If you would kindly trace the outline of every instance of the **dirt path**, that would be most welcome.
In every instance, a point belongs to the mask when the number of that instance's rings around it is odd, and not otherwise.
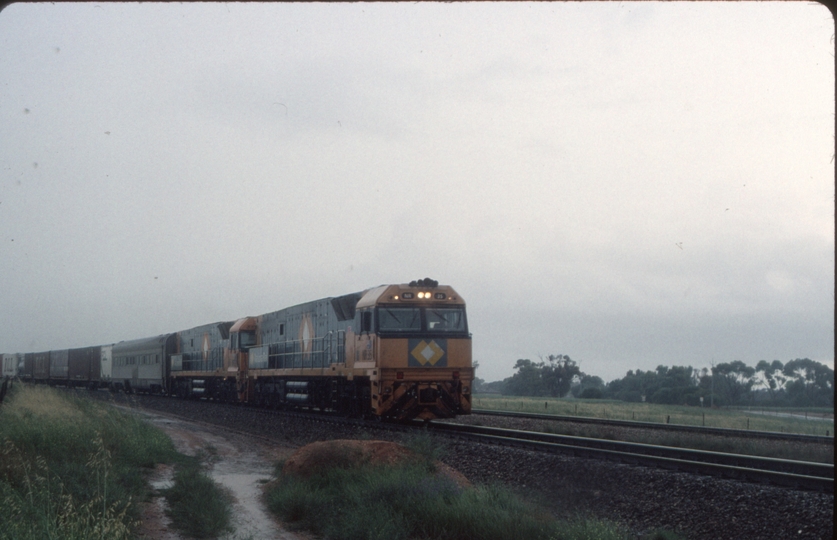
[[[306,537],[283,530],[280,525],[266,510],[261,501],[262,485],[270,479],[275,463],[291,454],[295,449],[269,446],[257,440],[228,432],[220,428],[209,427],[165,416],[143,412],[148,421],[169,435],[179,452],[190,455],[202,452],[211,456],[209,474],[215,481],[229,489],[236,499],[233,511],[234,533],[224,536],[222,540],[243,540],[254,539],[301,540]],[[156,496],[144,509],[140,537],[150,540],[184,540],[171,526],[170,521],[165,514],[165,498]],[[152,478],[152,486],[158,489],[170,486],[173,471],[171,466],[159,466]]]

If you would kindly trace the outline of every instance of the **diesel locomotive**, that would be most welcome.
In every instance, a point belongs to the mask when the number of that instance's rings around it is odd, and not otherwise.
[[[313,301],[266,314],[213,323],[173,333],[91,348],[5,356],[19,360],[16,376],[23,379],[54,384],[104,386],[117,390],[245,403],[271,407],[299,407],[393,420],[449,418],[471,412],[471,387],[474,376],[465,302],[453,288],[426,278],[406,284],[384,285],[355,293]]]

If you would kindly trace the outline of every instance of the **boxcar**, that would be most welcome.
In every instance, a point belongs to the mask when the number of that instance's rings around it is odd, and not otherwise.
[[[23,364],[19,369],[18,374],[21,379],[25,381],[30,381],[34,380],[35,354],[33,353],[24,353],[23,356]]]
[[[66,350],[49,351],[49,384],[55,384],[66,385],[68,382],[68,375],[69,371],[68,367],[69,351]]]
[[[2,354],[2,378],[13,378],[17,376],[19,368],[23,355],[16,353]]]
[[[91,388],[97,388],[101,379],[100,356],[101,347],[94,347],[96,346],[68,350],[68,384],[71,386],[87,386]]]
[[[50,356],[50,352],[48,351],[33,353],[33,379],[37,382],[45,383],[49,381]]]

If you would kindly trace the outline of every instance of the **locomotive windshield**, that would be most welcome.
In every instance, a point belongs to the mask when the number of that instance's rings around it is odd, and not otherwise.
[[[419,308],[391,308],[381,307],[378,312],[378,322],[379,330],[385,332],[416,332],[421,330],[421,317]]]
[[[460,308],[426,308],[427,330],[433,332],[466,332],[464,310]]]
[[[464,307],[412,307],[408,308],[402,307],[379,307],[377,311],[377,331],[383,334],[408,334],[427,333],[462,334],[467,333],[467,327]]]

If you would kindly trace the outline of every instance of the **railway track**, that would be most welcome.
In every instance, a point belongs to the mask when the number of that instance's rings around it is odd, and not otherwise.
[[[471,415],[477,415],[568,422],[583,424],[602,425],[677,432],[685,432],[747,438],[781,440],[829,444],[834,445],[834,436],[813,435],[763,431],[745,430],[676,424],[663,424],[659,423],[623,420],[612,420],[586,417],[553,415],[536,413],[526,413],[473,409]]]
[[[338,426],[349,427],[353,430],[399,432],[406,433],[419,429],[438,436],[557,454],[679,471],[749,482],[828,493],[834,493],[834,465],[830,464],[762,457],[584,437],[460,424],[416,421],[404,424],[349,419],[335,415],[303,411],[276,411],[268,409],[245,408],[250,416],[282,417]],[[230,408],[235,411],[243,411],[240,406],[206,402],[211,407]],[[179,404],[181,400],[170,400],[173,405]],[[188,419],[186,415],[176,414],[183,419]],[[264,438],[276,440],[275,436]]]
[[[426,428],[436,433],[465,438],[485,443],[509,445],[533,450],[565,454],[579,457],[610,460],[622,463],[651,466],[667,469],[801,489],[834,493],[834,465],[829,464],[761,457],[601,439],[449,423],[429,424]]]

